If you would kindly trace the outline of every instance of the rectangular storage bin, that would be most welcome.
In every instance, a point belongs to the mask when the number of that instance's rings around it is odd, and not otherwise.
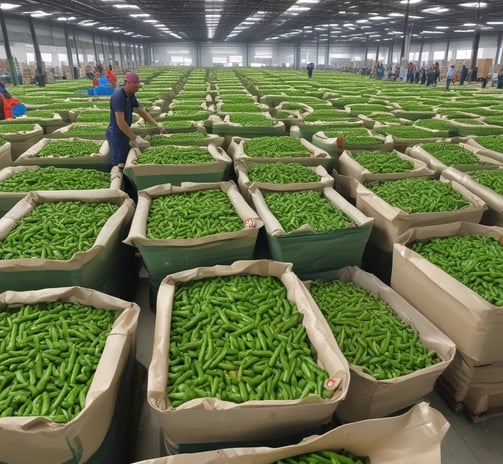
[[[126,419],[124,412],[129,406],[129,398],[125,398],[124,385],[131,377],[130,369],[135,355],[136,328],[140,311],[138,305],[90,289],[79,287],[61,287],[25,292],[8,291],[0,294],[0,304],[15,308],[24,305],[47,302],[68,302],[96,307],[108,311],[116,312],[117,318],[108,337],[85,400],[85,405],[78,415],[68,422],[57,423],[45,417],[35,416],[0,417],[0,441],[10,445],[0,447],[0,461],[15,464],[32,464],[36,455],[36,462],[42,464],[91,462],[105,462],[96,459],[105,456],[113,446],[110,442],[110,434],[116,438],[122,438],[118,432],[111,429],[115,417]]]
[[[316,307],[309,303],[300,280],[291,270],[291,265],[268,260],[236,261],[231,265],[196,268],[167,276],[162,282],[158,293],[153,355],[148,374],[147,400],[159,421],[163,433],[173,444],[224,442],[236,442],[245,438],[250,441],[266,440],[273,436],[279,440],[288,435],[301,432],[329,422],[338,404],[346,396],[349,380],[348,367],[332,336],[320,327],[321,315]],[[287,293],[287,299],[292,302],[303,316],[300,324],[304,326],[310,343],[315,351],[318,365],[325,369],[330,377],[337,380],[332,396],[326,399],[311,394],[302,400],[250,400],[238,403],[212,398],[197,398],[184,403],[174,409],[166,395],[170,354],[170,330],[174,294],[177,284],[212,277],[246,275],[269,276],[280,280]],[[242,338],[236,332],[235,337]],[[278,308],[278,318],[281,312]]]

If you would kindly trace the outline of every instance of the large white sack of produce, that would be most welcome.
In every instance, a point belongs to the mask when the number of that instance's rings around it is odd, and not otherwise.
[[[35,291],[19,292],[8,291],[0,294],[0,306],[10,308],[16,308],[22,305],[32,305],[45,302],[66,302],[90,306],[117,313],[117,317],[106,340],[104,348],[85,399],[85,406],[74,418],[67,422],[55,422],[47,417],[37,416],[22,416],[0,417],[0,461],[12,464],[31,464],[35,461],[40,464],[50,464],[68,462],[74,463],[85,462],[98,450],[106,435],[111,422],[123,373],[135,355],[136,330],[140,309],[138,305],[90,289],[79,287],[61,287]],[[82,321],[81,333],[84,338],[86,332],[85,321]],[[84,350],[83,344],[78,350]]]
[[[327,450],[337,450],[344,449],[361,456],[368,456],[372,464],[441,464],[441,443],[450,426],[442,414],[422,401],[403,414],[395,417],[367,420],[343,425],[319,436],[310,436],[297,444],[276,448],[259,447],[255,448],[232,448],[189,454],[182,454],[141,461],[136,464],[212,464],[216,463],[263,464],[270,464],[280,459],[284,459],[305,453]]]
[[[346,395],[349,383],[349,368],[332,335],[328,331],[317,307],[307,299],[303,284],[291,270],[291,264],[267,260],[236,261],[230,266],[200,267],[169,275],[162,282],[157,296],[157,313],[156,314],[153,355],[148,374],[147,401],[157,417],[164,435],[172,443],[236,442],[244,438],[251,441],[270,439],[271,436],[282,438],[329,422],[338,404]],[[307,339],[316,352],[318,366],[322,367],[330,376],[324,381],[325,387],[333,390],[328,398],[310,394],[303,399],[279,400],[280,399],[249,400],[243,402],[224,401],[215,397],[195,398],[174,408],[167,397],[168,371],[170,361],[170,330],[176,284],[219,276],[251,275],[260,277],[269,276],[279,280],[282,288],[285,288],[288,301],[294,304],[301,316]],[[279,370],[275,363],[273,373],[284,372],[285,369]],[[328,379],[333,385],[326,387]],[[200,301],[203,305],[208,304],[205,300]],[[278,318],[282,310],[278,309]]]

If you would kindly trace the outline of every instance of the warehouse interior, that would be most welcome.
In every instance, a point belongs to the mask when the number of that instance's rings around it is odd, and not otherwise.
[[[449,119],[449,112],[480,109],[480,114],[452,115],[453,125],[460,133],[449,132],[449,142],[469,145],[470,123],[493,129],[496,135],[503,134],[496,125],[503,106],[497,106],[502,96],[497,78],[503,63],[503,0],[470,2],[423,0],[396,0],[392,2],[364,0],[194,0],[173,1],[149,0],[86,0],[22,0],[0,4],[0,78],[10,92],[28,105],[27,117],[46,109],[43,99],[60,89],[73,89],[76,101],[95,96],[96,112],[106,113],[108,97],[99,97],[86,75],[100,64],[113,67],[122,83],[126,71],[137,71],[143,82],[137,97],[173,135],[179,131],[166,113],[179,111],[176,98],[192,75],[192,89],[208,88],[190,102],[193,115],[201,109],[213,117],[192,125],[190,130],[213,130],[212,137],[224,137],[222,157],[230,156],[231,136],[245,138],[249,132],[217,132],[228,123],[222,106],[238,93],[247,95],[254,104],[278,119],[288,130],[274,135],[292,135],[296,120],[302,127],[305,110],[316,112],[327,102],[345,116],[348,124],[369,127],[373,115],[382,131],[371,134],[389,143],[391,135],[384,132],[384,109],[404,126],[424,120]],[[322,434],[346,422],[335,415],[330,422],[280,439],[217,441],[178,445],[169,441],[148,398],[149,367],[158,347],[154,346],[158,281],[153,284],[138,248],[134,256],[127,255],[129,286],[123,294],[139,308],[134,365],[130,366],[129,401],[126,406],[128,430],[120,432],[121,443],[108,443],[89,463],[126,463],[171,464],[169,457],[235,447],[273,447],[294,444],[310,435]],[[439,384],[422,398],[448,421],[435,464],[499,464],[503,459],[503,423],[501,394],[502,361],[477,364],[491,373],[472,389],[491,390],[482,414],[471,414],[444,384]],[[362,267],[390,285],[390,254],[367,246]],[[439,81],[430,87],[408,82],[407,69],[409,63],[427,67],[439,62]],[[446,74],[450,66],[470,68],[464,87],[460,87],[458,74],[446,98]],[[264,228],[254,250],[254,259],[271,258]],[[164,74],[170,78],[159,82],[174,86],[161,96],[150,90]],[[128,179],[122,187],[138,205],[138,191]],[[342,103],[345,98],[370,107],[359,112]],[[373,69],[381,63],[386,69],[382,83],[377,80]],[[408,462],[405,456],[388,456],[377,462]],[[153,134],[147,124],[135,129],[149,140]],[[306,67],[311,61],[315,66],[313,77],[307,76]],[[122,449],[122,461],[106,454]],[[13,155],[12,163],[1,168],[11,167],[27,147]],[[452,325],[470,325],[461,315]],[[411,411],[409,407],[388,414],[392,417]],[[327,142],[338,158],[343,151]],[[407,150],[403,141],[389,147]],[[433,422],[422,427],[422,431],[435,430]],[[370,111],[373,104],[383,105],[382,110]],[[349,182],[343,185],[346,194],[353,188]],[[59,126],[61,121],[47,121],[43,124]],[[237,184],[237,170],[228,177]],[[70,115],[74,124],[81,109]],[[277,85],[277,95],[266,94]],[[291,100],[277,96],[290,93]],[[72,463],[84,462],[74,455]],[[431,431],[432,442],[437,439]]]

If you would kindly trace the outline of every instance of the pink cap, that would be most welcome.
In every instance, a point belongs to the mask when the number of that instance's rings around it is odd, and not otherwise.
[[[125,74],[124,80],[135,84],[140,84],[140,79],[138,75],[134,72],[130,71]]]

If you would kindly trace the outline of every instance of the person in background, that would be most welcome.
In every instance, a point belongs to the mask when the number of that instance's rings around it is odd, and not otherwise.
[[[498,83],[496,87],[499,89],[503,89],[503,68],[501,68],[499,73],[498,74]]]
[[[461,71],[460,74],[460,78],[459,85],[463,85],[467,77],[468,73],[468,68],[465,66],[467,65],[462,65]]]
[[[377,72],[377,78],[378,80],[382,80],[383,79],[385,70],[383,65],[382,63],[378,65]]]
[[[142,148],[146,148],[151,145],[140,136],[136,135],[131,128],[133,117],[133,112],[137,113],[145,120],[157,127],[160,133],[168,133],[165,129],[159,126],[153,117],[140,104],[135,95],[140,88],[140,80],[138,75],[134,72],[129,71],[124,75],[124,85],[115,90],[110,99],[110,122],[106,132],[106,137],[110,147],[110,164],[123,169],[130,147]]]
[[[0,81],[0,120],[9,119],[19,116],[23,115],[26,111],[26,107],[18,100],[12,97],[8,90],[6,88],[4,83]]]
[[[112,86],[112,87],[116,88],[117,86],[117,76],[115,72],[113,71],[112,66],[113,65],[109,65],[106,75],[106,77]]]
[[[433,68],[435,73],[434,84],[432,85],[436,86],[438,81],[440,81],[440,66],[438,62],[435,62],[434,68]]]
[[[436,73],[434,67],[434,65],[430,66],[429,66],[426,72],[426,86],[436,86]]]
[[[311,78],[314,70],[314,63],[311,62],[306,66],[306,70],[309,78]]]
[[[93,76],[92,83],[93,83],[93,87],[97,87],[99,84],[99,80],[101,76],[101,73],[99,72],[95,72]]]
[[[455,66],[453,65],[451,65],[447,72],[446,77],[446,90],[449,90],[450,85],[453,81],[456,73]]]
[[[406,81],[413,84],[415,67],[413,63],[409,62],[408,66],[407,67]]]
[[[426,83],[427,75],[426,68],[422,65],[419,71],[419,82],[421,85],[425,85]]]

